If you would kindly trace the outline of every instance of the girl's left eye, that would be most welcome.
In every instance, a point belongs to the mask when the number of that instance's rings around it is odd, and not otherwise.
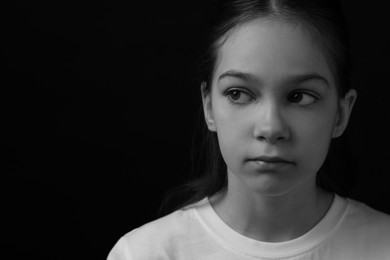
[[[313,95],[303,92],[295,92],[288,96],[288,100],[289,102],[297,104],[301,106],[307,106],[315,103],[316,101],[317,103],[318,98],[317,98]]]

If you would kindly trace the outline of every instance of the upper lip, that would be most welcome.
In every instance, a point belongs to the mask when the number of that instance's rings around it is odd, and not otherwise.
[[[287,163],[294,163],[291,161],[289,161],[281,157],[275,156],[258,156],[260,157],[256,157],[249,160],[256,161],[272,162],[274,163],[278,162]]]

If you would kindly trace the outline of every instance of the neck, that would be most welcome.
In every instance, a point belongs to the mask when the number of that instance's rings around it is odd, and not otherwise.
[[[211,203],[217,213],[227,224],[238,232],[246,236],[260,241],[271,242],[279,242],[291,240],[304,234],[314,227],[325,215],[331,204],[333,195],[318,188],[313,183],[312,188],[303,189],[299,191],[292,191],[282,195],[268,196],[259,194],[248,189],[237,189],[231,185],[227,185],[229,186],[209,199]]]

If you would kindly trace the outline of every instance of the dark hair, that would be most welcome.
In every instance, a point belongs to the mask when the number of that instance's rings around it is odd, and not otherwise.
[[[338,96],[343,97],[351,87],[350,78],[350,68],[351,64],[348,29],[340,2],[336,0],[227,0],[218,2],[211,20],[210,28],[206,42],[206,51],[200,62],[199,75],[200,82],[207,82],[206,92],[210,90],[219,48],[224,42],[232,30],[237,26],[254,20],[265,19],[281,19],[301,25],[306,29],[325,56],[335,78]],[[166,209],[168,202],[172,202],[175,195],[180,194],[173,203],[177,205],[169,210],[174,210],[198,201],[213,194],[227,185],[226,166],[219,149],[216,133],[208,130],[204,121],[203,110],[200,108],[193,141],[193,180],[175,189],[171,190],[161,208],[159,213],[169,213]],[[347,129],[341,137],[332,140],[327,157],[317,175],[317,185],[326,190],[337,193],[343,196],[347,196],[350,188],[354,181],[355,170],[354,153],[348,149],[352,141],[350,129]]]

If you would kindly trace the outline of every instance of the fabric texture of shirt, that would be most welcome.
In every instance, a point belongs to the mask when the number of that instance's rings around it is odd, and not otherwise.
[[[247,237],[235,231],[222,220],[214,210],[207,198],[133,230],[120,238],[109,254],[108,260],[206,260],[210,259],[233,260],[252,260],[256,259],[265,260],[277,259],[292,260],[336,259],[349,260],[379,260],[390,259],[390,216],[375,210],[362,203],[335,195],[333,202],[325,216],[309,231],[303,235],[290,241],[273,243],[258,241]]]

